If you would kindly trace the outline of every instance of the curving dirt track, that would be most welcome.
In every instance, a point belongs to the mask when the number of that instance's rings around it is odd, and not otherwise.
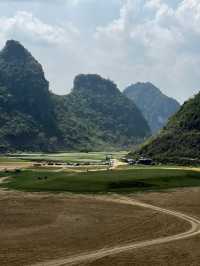
[[[61,266],[74,265],[78,264],[82,262],[91,262],[108,256],[115,255],[123,252],[127,252],[131,250],[136,249],[142,248],[150,246],[162,244],[184,239],[196,236],[196,235],[200,234],[200,220],[197,219],[179,212],[162,208],[152,205],[133,200],[127,197],[119,197],[121,198],[116,197],[114,198],[106,197],[102,200],[109,201],[129,205],[137,206],[150,209],[166,214],[170,215],[185,221],[191,224],[191,229],[186,232],[181,233],[176,235],[149,240],[135,243],[112,247],[112,248],[103,249],[92,252],[86,253],[64,259],[49,261],[41,263],[33,264],[31,266]]]

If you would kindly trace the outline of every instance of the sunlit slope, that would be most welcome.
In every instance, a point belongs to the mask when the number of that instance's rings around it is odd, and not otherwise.
[[[149,156],[159,161],[172,162],[198,163],[200,158],[200,92],[195,97],[184,103],[180,110],[172,117],[167,125],[157,136],[146,143],[136,154],[142,155]]]

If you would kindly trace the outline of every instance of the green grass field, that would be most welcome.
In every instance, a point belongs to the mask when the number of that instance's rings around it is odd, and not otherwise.
[[[68,153],[54,153],[50,154],[36,153],[27,153],[13,154],[8,158],[4,157],[4,159],[8,160],[10,159],[14,160],[18,160],[35,161],[35,160],[42,161],[55,161],[74,162],[85,162],[89,161],[92,162],[104,160],[105,160],[107,154],[112,154],[113,158],[118,159],[122,158],[123,156],[127,155],[128,152],[120,151],[122,152],[93,152],[87,153],[79,152],[81,153],[76,152]]]
[[[15,157],[1,156],[0,157],[0,163],[12,163],[19,162],[19,163],[23,161],[19,158]]]
[[[163,190],[181,187],[189,187],[200,186],[200,172],[189,170],[156,169],[150,168],[146,169],[119,170],[92,172],[83,172],[79,173],[71,172],[63,172],[35,171],[25,170],[20,173],[9,173],[10,178],[8,182],[1,184],[1,186],[10,189],[34,192],[62,192],[85,193],[106,193],[110,192],[117,193],[129,193],[143,191],[152,191]],[[2,176],[5,176],[5,173],[1,173]],[[44,179],[45,176],[49,178]]]

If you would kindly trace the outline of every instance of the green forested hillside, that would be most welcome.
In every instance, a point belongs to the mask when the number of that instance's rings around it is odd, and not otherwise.
[[[1,111],[0,118],[0,129],[1,151],[26,150],[32,150],[51,149],[49,143],[59,136],[54,113],[54,104],[51,99],[49,89],[48,81],[46,80],[41,66],[22,45],[14,41],[8,41],[4,49],[0,53],[0,107]]]
[[[61,97],[60,102],[62,102],[62,110],[55,112],[57,112],[60,129],[65,137],[66,145],[69,138],[73,148],[78,145],[82,145],[83,143],[87,143],[88,148],[105,146],[116,147],[122,147],[126,148],[142,140],[150,134],[149,128],[141,113],[133,103],[120,92],[114,83],[97,75],[78,75],[74,81],[74,87],[71,93],[65,97]],[[65,123],[68,116],[68,124]],[[60,104],[57,108],[61,108]]]
[[[86,149],[125,148],[142,140],[150,134],[150,130],[144,118],[133,102],[128,99],[121,93],[113,82],[104,79],[97,75],[80,75],[75,78],[74,87],[71,93],[65,96],[58,96],[50,93],[48,81],[45,78],[42,67],[24,47],[20,43],[11,40],[7,42],[5,47],[0,53],[0,151],[3,152],[20,150],[33,151],[77,150]]]
[[[146,143],[137,153],[154,158],[159,161],[163,161],[187,163],[200,163],[200,93],[195,96],[195,97],[184,103],[179,112],[176,113],[170,120],[166,127],[162,130],[160,134]]]

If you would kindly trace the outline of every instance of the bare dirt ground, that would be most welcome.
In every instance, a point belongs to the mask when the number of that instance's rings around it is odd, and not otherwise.
[[[0,163],[0,171],[5,170],[5,169],[8,170],[13,170],[18,169],[31,167],[34,164],[27,162],[7,162],[9,163],[2,162],[4,163]]]
[[[15,192],[0,191],[0,211],[1,215],[0,224],[0,265],[9,266],[19,266],[35,264],[39,262],[45,266],[47,261],[62,259],[102,249],[108,249],[120,245],[126,245],[147,240],[175,235],[190,230],[191,224],[183,220],[158,211],[137,206],[128,205],[117,202],[111,202],[100,197],[65,195],[35,194]],[[140,254],[146,254],[147,263],[152,252],[162,247],[156,246],[152,248],[146,248],[136,251],[127,252],[89,263],[82,262],[78,265],[140,265],[140,259],[144,257]],[[187,203],[181,202],[181,197],[177,194],[158,194],[152,194],[140,195],[136,197],[139,200],[161,206],[176,210],[176,203],[179,203],[177,210],[188,212]],[[200,209],[196,214],[195,202],[197,207],[198,201],[190,201],[191,212],[189,214],[200,216]],[[176,243],[174,247],[178,247],[183,243],[191,240],[182,240]],[[169,247],[175,244],[163,245],[164,252]],[[172,255],[175,251],[172,247]],[[165,264],[168,265],[179,265],[177,264]],[[132,264],[134,260],[137,264]],[[168,202],[168,196],[171,200]],[[159,255],[155,252],[156,257]],[[186,195],[189,193],[185,191]]]
[[[158,245],[153,246],[122,253],[114,256],[111,256],[88,263],[89,262],[78,264],[85,266],[127,266],[145,266],[149,265],[158,266],[200,266],[200,235],[187,239],[184,239],[166,244]],[[169,209],[173,209],[190,215],[199,219],[200,217],[200,188],[192,188],[190,189],[180,189],[175,191],[171,191],[166,193],[151,193],[134,195],[133,198],[147,203],[154,204],[161,207]]]

